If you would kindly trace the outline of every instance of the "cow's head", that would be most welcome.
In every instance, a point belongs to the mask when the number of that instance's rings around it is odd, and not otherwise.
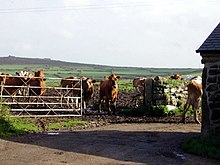
[[[111,74],[113,75],[109,76],[109,79],[111,83],[112,89],[118,88],[117,84],[117,80],[121,77],[119,76],[114,75],[116,74]]]
[[[40,77],[41,78],[45,81],[46,81],[45,75],[43,71],[41,70],[36,72],[35,72],[34,76],[36,77]]]

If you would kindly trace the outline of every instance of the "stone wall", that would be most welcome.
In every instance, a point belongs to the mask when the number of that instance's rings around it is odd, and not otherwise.
[[[216,63],[211,62],[213,63],[206,63],[204,69],[203,73],[204,89],[204,96],[203,102],[204,108],[204,115],[208,116],[207,117],[207,119],[204,118],[205,123],[203,123],[203,133],[216,136],[220,136],[220,62],[214,62]]]
[[[186,85],[184,81],[177,80],[175,81],[180,81],[179,85],[175,85],[167,82],[168,79],[167,78],[159,77],[158,76],[154,78],[150,78],[146,79],[145,84],[145,105],[155,105],[153,106],[160,105],[167,105],[180,106],[184,101],[184,104],[187,96],[187,90]]]

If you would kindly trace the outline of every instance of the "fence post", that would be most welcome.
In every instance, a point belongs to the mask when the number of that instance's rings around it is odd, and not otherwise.
[[[147,78],[146,80],[145,78],[144,89],[144,106],[151,106],[152,104],[152,103],[153,99],[152,101],[153,95],[153,86],[154,80],[151,78]]]

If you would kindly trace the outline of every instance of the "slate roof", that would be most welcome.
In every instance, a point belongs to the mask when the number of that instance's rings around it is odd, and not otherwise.
[[[196,53],[210,53],[214,52],[212,53],[220,52],[220,22],[217,26],[208,37],[199,48],[197,51],[196,49]]]

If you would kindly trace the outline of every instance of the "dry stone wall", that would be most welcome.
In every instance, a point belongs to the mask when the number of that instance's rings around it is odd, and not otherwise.
[[[184,102],[185,102],[187,95],[187,90],[185,81],[177,80],[175,81],[180,81],[177,85],[170,83],[167,82],[168,79],[166,78],[161,77],[157,76],[158,77],[146,79],[145,84],[145,104],[150,105],[148,104],[156,106],[159,105],[168,105],[179,106]],[[150,86],[151,88],[148,87]]]
[[[209,113],[209,117],[210,129],[211,127],[210,133],[211,135],[220,136],[220,62],[215,62],[217,63],[209,63],[205,64],[206,78],[205,80],[203,79],[204,80],[206,85],[204,91],[207,98],[206,100]]]

